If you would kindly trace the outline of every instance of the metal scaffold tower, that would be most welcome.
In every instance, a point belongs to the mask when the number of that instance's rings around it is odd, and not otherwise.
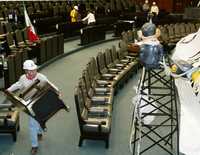
[[[149,155],[158,154],[162,154],[162,152],[172,155],[179,155],[179,131],[177,99],[175,83],[173,78],[165,75],[164,69],[156,69],[148,70],[144,68],[143,69],[139,84],[137,91],[137,96],[134,101],[134,110],[132,118],[132,124],[130,140],[130,148],[133,155],[139,155],[144,154]]]

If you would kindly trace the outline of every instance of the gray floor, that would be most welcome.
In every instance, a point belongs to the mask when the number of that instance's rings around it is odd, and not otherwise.
[[[100,155],[104,154],[107,155],[127,155],[131,154],[129,150],[129,143],[130,127],[132,112],[132,97],[136,95],[133,87],[137,85],[137,80],[140,75],[136,75],[131,79],[128,82],[118,93],[114,100],[114,107],[112,125],[112,129],[110,137],[110,145],[109,149],[105,149],[105,145],[104,142],[98,141],[89,141],[91,140],[84,141],[83,146],[80,148],[77,146],[79,138],[79,130],[78,121],[75,109],[74,98],[74,89],[77,83],[82,71],[89,60],[89,57],[98,55],[96,53],[114,45],[118,46],[118,41],[116,40],[93,46],[88,48],[72,54],[66,57],[60,59],[51,64],[40,71],[42,73],[46,75],[61,91],[63,95],[63,99],[65,103],[71,106],[71,110],[68,114],[64,111],[61,111],[58,113],[51,119],[47,123],[48,131],[45,133],[43,141],[40,142],[40,146],[39,150],[38,155]],[[18,138],[16,143],[13,142],[10,135],[0,135],[0,155],[28,155],[31,147],[30,144],[28,126],[28,116],[21,112],[20,117],[21,121],[20,122],[21,128],[17,138]],[[68,52],[78,47],[79,40],[75,40],[65,44],[65,52]],[[153,152],[144,155],[167,155],[167,153],[156,148]]]

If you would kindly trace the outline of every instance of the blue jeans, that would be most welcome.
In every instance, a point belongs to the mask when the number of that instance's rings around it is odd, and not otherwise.
[[[31,143],[32,147],[38,147],[38,134],[42,134],[42,129],[39,124],[34,118],[30,117],[29,120],[29,127],[30,133]]]

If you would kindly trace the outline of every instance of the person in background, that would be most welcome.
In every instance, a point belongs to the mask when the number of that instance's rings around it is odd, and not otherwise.
[[[148,20],[148,15],[150,8],[149,1],[147,0],[145,0],[145,2],[142,7],[142,9],[145,15],[146,19],[147,22]]]
[[[90,10],[88,10],[88,13],[86,17],[82,19],[83,22],[87,21],[87,25],[94,25],[96,22],[95,16],[93,12]]]
[[[159,11],[158,5],[157,7],[156,2],[153,2],[151,7],[149,15],[149,19],[153,21],[153,22],[157,22],[156,21],[158,17]]]
[[[159,12],[159,10],[158,5],[157,7],[155,0],[152,4],[150,11],[150,14],[151,12],[154,16],[158,16]]]
[[[78,14],[78,6],[74,6],[73,10],[71,10],[70,14],[72,24],[73,23],[78,21],[79,12]]]
[[[145,0],[145,3],[144,3],[142,8],[144,12],[148,13],[150,9],[149,1],[147,0]]]
[[[59,92],[58,88],[57,88],[48,80],[46,76],[42,74],[37,72],[37,65],[31,60],[26,60],[23,64],[23,69],[25,70],[25,74],[22,75],[17,82],[11,85],[7,90],[8,91],[12,92],[18,90],[22,90],[29,87],[30,86],[37,80],[39,80],[42,82],[46,82],[44,81],[51,83],[54,88]],[[31,154],[34,155],[37,153],[38,149],[38,140],[42,140],[42,129],[39,124],[34,118],[30,117],[29,120],[29,126],[31,143],[32,147],[31,150]]]

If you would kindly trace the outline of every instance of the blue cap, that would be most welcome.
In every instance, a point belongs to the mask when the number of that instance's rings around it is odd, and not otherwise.
[[[151,23],[145,23],[142,27],[141,29],[142,31],[143,36],[146,37],[155,35],[156,31],[156,27],[155,24]]]

